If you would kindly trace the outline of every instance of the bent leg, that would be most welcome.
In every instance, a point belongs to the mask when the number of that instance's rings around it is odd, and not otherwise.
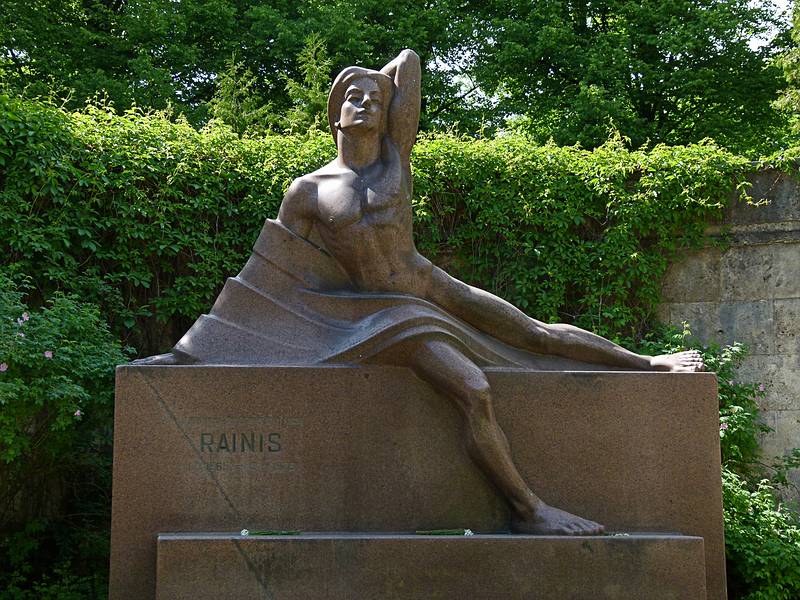
[[[514,513],[512,524],[515,530],[530,533],[587,535],[600,533],[604,530],[601,525],[547,505],[533,493],[522,478],[512,460],[508,442],[495,418],[489,384],[483,372],[463,354],[444,341],[430,341],[421,344],[413,356],[409,365],[420,378],[428,383],[439,393],[447,396],[455,402],[464,419],[467,445],[470,456],[495,485],[509,502]]]
[[[541,354],[554,355],[585,362],[619,367],[645,370],[649,369],[675,371],[698,371],[704,368],[699,352],[693,351],[666,356],[652,357],[636,354],[600,336],[567,324],[548,325],[529,317],[508,302],[490,293],[468,285],[454,278],[441,269],[434,267],[431,276],[427,299],[475,327],[512,346]]]

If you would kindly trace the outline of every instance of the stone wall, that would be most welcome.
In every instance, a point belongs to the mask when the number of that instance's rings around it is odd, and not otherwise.
[[[730,343],[737,340],[749,346],[750,353],[739,373],[742,381],[765,384],[767,393],[762,403],[764,421],[775,431],[763,438],[762,445],[765,457],[781,455],[800,444],[800,182],[785,174],[772,170],[765,170],[753,175],[751,193],[754,200],[770,201],[757,207],[736,200],[728,207],[723,223],[708,230],[710,239],[724,234],[730,243],[722,248],[707,247],[687,254],[672,265],[665,279],[662,304],[659,308],[660,319],[676,324],[688,321],[695,336],[706,342]],[[800,473],[794,473],[794,484],[800,484]]]

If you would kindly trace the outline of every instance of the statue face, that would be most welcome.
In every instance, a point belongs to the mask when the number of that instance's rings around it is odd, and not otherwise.
[[[383,112],[383,105],[384,99],[378,83],[370,78],[361,78],[353,81],[345,92],[340,114],[339,129],[355,128],[367,130],[377,129],[380,125]]]

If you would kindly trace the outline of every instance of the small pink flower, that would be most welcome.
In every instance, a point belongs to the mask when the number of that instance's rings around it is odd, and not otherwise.
[[[50,350],[48,350],[43,352],[44,357],[50,359],[53,357],[53,352]]]
[[[29,319],[30,318],[28,313],[27,312],[23,312],[21,317],[23,321],[28,321]]]
[[[18,318],[17,321],[18,325],[20,325],[21,326],[24,322],[22,318]]]
[[[760,385],[759,383],[758,390],[759,392],[763,392],[765,391],[765,387],[763,383],[761,383]]]
[[[8,370],[8,366],[7,363],[3,362],[4,363],[0,363],[0,372],[4,372]]]
[[[81,417],[83,413],[82,412],[80,409],[77,409],[74,413],[74,417],[79,418]]]
[[[720,430],[723,431],[728,429],[729,427],[728,423],[721,423],[720,426]]]

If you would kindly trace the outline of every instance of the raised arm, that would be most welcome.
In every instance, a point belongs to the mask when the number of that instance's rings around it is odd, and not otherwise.
[[[381,69],[381,72],[392,78],[395,85],[393,98],[389,109],[388,122],[388,134],[395,144],[402,158],[408,160],[418,131],[421,100],[421,68],[419,56],[412,50],[405,49],[395,59]]]

